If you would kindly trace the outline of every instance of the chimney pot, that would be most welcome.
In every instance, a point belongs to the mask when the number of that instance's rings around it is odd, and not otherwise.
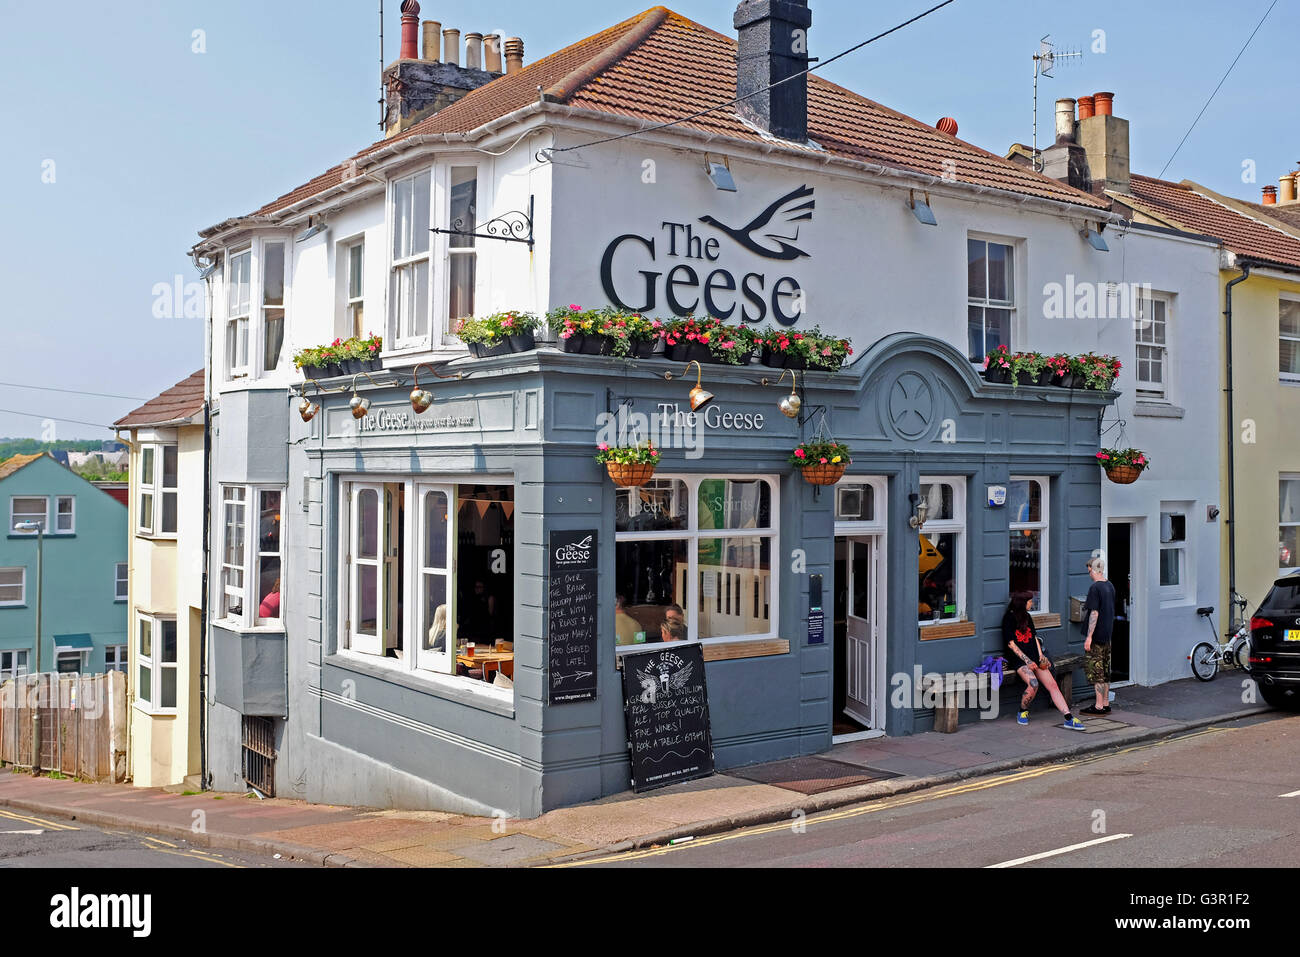
[[[423,59],[432,62],[438,62],[441,58],[441,25],[438,21],[426,20],[422,23],[423,39]]]
[[[420,4],[415,0],[403,0],[400,8],[401,12],[401,40],[399,54],[399,59],[419,59],[418,38]]]
[[[1113,105],[1114,93],[1110,92],[1099,92],[1094,94],[1094,102],[1096,115],[1113,115]]]
[[[1270,185],[1263,186],[1262,204],[1268,206],[1272,206],[1277,204],[1277,197],[1278,191],[1277,187]]]
[[[524,41],[518,37],[508,37],[504,43],[506,74],[513,73],[523,68],[524,50]]]
[[[1076,100],[1072,98],[1061,98],[1056,100],[1056,127],[1055,127],[1057,142],[1074,142],[1075,109]]]
[[[484,35],[484,69],[489,72],[502,73],[502,39],[499,34],[489,33]]]
[[[483,35],[477,32],[467,32],[465,36],[465,68],[470,69],[481,69]]]
[[[942,117],[935,125],[937,130],[955,138],[958,130],[958,123],[953,117]]]
[[[1094,114],[1095,103],[1093,96],[1082,96],[1077,99],[1079,121],[1091,118]]]
[[[442,31],[443,37],[443,51],[444,61],[449,64],[459,66],[460,62],[460,30],[453,28],[447,28]]]
[[[1296,173],[1292,172],[1280,177],[1279,182],[1280,188],[1278,197],[1279,203],[1291,203],[1296,201],[1297,197],[1297,190]]]

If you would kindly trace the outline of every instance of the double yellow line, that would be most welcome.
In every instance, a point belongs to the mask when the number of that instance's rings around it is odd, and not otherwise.
[[[0,817],[39,827],[50,831],[74,831],[80,829],[75,826],[57,823],[27,814],[22,814],[0,808]]]

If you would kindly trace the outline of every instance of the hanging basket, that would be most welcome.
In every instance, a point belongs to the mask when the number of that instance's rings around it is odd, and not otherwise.
[[[1137,480],[1143,470],[1137,466],[1129,465],[1121,465],[1105,469],[1106,474],[1108,479],[1114,483],[1124,485],[1133,483]]]
[[[609,477],[615,486],[626,487],[642,486],[647,483],[653,476],[656,466],[652,464],[624,464],[613,462],[606,462],[606,466]]]
[[[805,481],[813,485],[824,486],[834,485],[841,479],[846,469],[846,464],[818,464],[804,467],[800,471]]]

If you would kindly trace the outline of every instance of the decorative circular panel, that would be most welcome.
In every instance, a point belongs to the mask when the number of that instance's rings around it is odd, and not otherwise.
[[[929,430],[935,414],[935,400],[933,390],[929,382],[917,372],[905,372],[896,379],[889,392],[887,403],[887,413],[890,425],[901,438],[912,440],[919,438]]]

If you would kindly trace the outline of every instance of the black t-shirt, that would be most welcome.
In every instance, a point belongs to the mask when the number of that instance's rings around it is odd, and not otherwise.
[[[1031,618],[1027,628],[1018,627],[1012,615],[1008,612],[1003,619],[1002,628],[1005,646],[1015,645],[1032,663],[1036,664],[1042,655],[1041,647],[1036,634],[1036,630]],[[1007,661],[1012,671],[1025,665],[1021,658],[1008,648]]]
[[[1105,645],[1110,643],[1115,615],[1116,593],[1113,585],[1107,580],[1093,582],[1089,589],[1084,607],[1082,628],[1085,638],[1088,633],[1088,622],[1092,611],[1098,611],[1098,619],[1092,634],[1093,643]]]

